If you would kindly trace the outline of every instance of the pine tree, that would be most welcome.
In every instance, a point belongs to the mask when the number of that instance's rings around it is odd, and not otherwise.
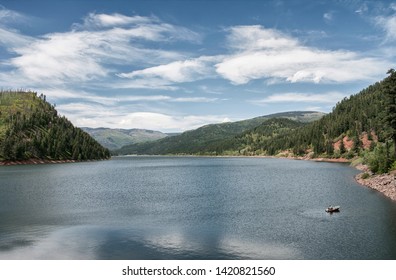
[[[385,120],[389,128],[389,137],[393,140],[394,146],[393,157],[396,158],[396,71],[393,69],[391,69],[386,73],[390,75],[384,80],[383,90],[387,98],[386,101],[386,110],[387,116],[386,114]]]
[[[340,146],[339,147],[339,151],[341,155],[345,153],[346,151],[346,149],[344,143],[343,138],[341,138]]]

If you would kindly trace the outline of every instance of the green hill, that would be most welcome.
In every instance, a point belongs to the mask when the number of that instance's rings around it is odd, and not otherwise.
[[[294,156],[302,156],[336,158],[340,157],[347,158],[360,157],[370,166],[372,171],[380,173],[386,172],[391,168],[396,168],[396,149],[395,145],[396,137],[396,73],[392,70],[389,77],[368,87],[357,94],[353,95],[338,102],[331,113],[316,121],[295,130],[285,131],[258,142],[245,140],[238,149],[249,147],[249,154],[257,154],[274,155],[287,153]],[[263,132],[258,132],[256,137],[260,137]],[[250,139],[247,134],[244,139]]]
[[[128,145],[116,151],[119,154],[220,154],[229,148],[234,147],[234,138],[239,135],[260,125],[267,120],[274,118],[281,118],[294,119],[303,122],[308,122],[319,118],[325,114],[322,113],[309,111],[307,112],[295,111],[297,112],[288,112],[269,115],[241,121],[207,125],[194,130],[188,131],[176,136],[164,138],[154,142]]]
[[[263,155],[270,154],[272,152],[264,151],[262,147],[263,143],[275,138],[279,135],[291,134],[307,124],[300,121],[295,121],[294,118],[290,119],[284,118],[273,118],[265,121],[258,126],[252,129],[246,131],[239,135],[235,137],[230,142],[233,144],[225,145],[223,149],[218,152],[223,153],[238,155]]]
[[[109,158],[110,154],[108,150],[104,148],[85,132],[80,129],[73,126],[71,122],[64,117],[58,115],[54,107],[47,102],[44,95],[37,96],[36,92],[16,91],[0,91],[0,160],[18,160],[37,159],[60,160],[79,160],[102,159]]]
[[[94,128],[82,127],[82,129],[93,137],[97,141],[102,145],[110,150],[114,150],[119,149],[124,146],[131,144],[153,141],[167,137],[169,136],[164,133],[157,131],[142,129],[122,129],[100,128]]]

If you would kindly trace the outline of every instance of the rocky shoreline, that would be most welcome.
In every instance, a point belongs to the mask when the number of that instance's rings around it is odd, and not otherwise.
[[[370,171],[367,166],[363,165],[359,165],[355,167],[364,172],[355,176],[356,181],[360,184],[380,192],[387,197],[396,202],[396,170],[389,173],[377,175],[373,175]],[[369,176],[365,178],[364,174],[368,174]]]

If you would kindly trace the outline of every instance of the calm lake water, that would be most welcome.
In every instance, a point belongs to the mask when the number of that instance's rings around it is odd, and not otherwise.
[[[259,158],[160,157],[119,157],[108,161],[65,164],[13,166],[0,167],[0,259],[350,259],[396,259],[396,204],[378,193],[358,185],[353,178],[357,171],[343,164]],[[341,205],[341,213],[328,214],[324,210],[330,204]]]

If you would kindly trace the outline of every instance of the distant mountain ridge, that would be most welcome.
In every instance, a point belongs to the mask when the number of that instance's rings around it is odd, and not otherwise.
[[[124,146],[132,144],[153,141],[167,137],[168,137],[168,134],[158,131],[143,129],[121,129],[103,128],[105,127],[96,128],[82,127],[80,128],[89,134],[97,141],[103,146],[110,150],[114,150],[119,149]]]
[[[273,114],[240,121],[205,125],[197,129],[188,131],[176,136],[164,138],[153,142],[145,143],[139,143],[125,146],[115,152],[118,154],[210,154],[226,141],[231,139],[245,131],[250,130],[258,126],[267,120],[274,118],[284,118],[296,121],[300,123],[307,123],[320,118],[326,114],[314,111],[295,111],[293,112],[286,112]]]

